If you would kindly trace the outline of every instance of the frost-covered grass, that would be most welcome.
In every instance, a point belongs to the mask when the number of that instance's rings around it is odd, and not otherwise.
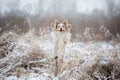
[[[113,40],[106,42],[108,41],[95,41],[83,42],[79,41],[79,40],[68,43],[66,47],[66,51],[64,55],[63,61],[64,62],[59,64],[58,71],[58,75],[54,77],[56,69],[54,68],[56,68],[55,64],[53,43],[50,36],[50,31],[41,30],[40,36],[35,35],[33,30],[28,30],[30,31],[25,34],[21,35],[18,35],[13,32],[5,33],[1,36],[0,41],[0,79],[7,80],[111,80],[120,79],[120,46],[119,39],[117,39],[118,41]]]

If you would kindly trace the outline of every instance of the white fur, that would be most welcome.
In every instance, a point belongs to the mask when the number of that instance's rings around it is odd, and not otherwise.
[[[62,58],[63,54],[65,53],[65,49],[66,43],[68,43],[70,41],[71,37],[71,33],[69,31],[65,32],[53,31],[51,34],[53,42],[54,42],[54,52],[55,56],[59,56],[57,57]]]

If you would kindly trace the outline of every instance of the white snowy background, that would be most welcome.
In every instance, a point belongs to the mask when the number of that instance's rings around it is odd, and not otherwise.
[[[94,0],[54,0],[0,0],[0,80],[120,80],[120,27],[119,23],[120,17],[120,0],[98,0],[100,1]],[[64,62],[59,64],[58,69],[59,70],[57,76],[55,74],[56,70],[56,66],[54,56],[54,44],[51,38],[51,28],[50,23],[54,21],[55,17],[56,18],[61,20],[67,18],[70,24],[74,25],[71,30],[72,35],[71,42],[67,43],[63,61]],[[100,25],[93,25],[94,20]],[[87,21],[89,22],[89,19],[91,23],[87,25]],[[110,25],[106,25],[107,22]]]

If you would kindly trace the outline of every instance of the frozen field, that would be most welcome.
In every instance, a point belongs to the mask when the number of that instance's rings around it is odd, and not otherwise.
[[[45,33],[43,32],[40,37],[36,36],[31,32],[33,31],[29,31],[29,32],[23,35],[18,35],[12,32],[6,33],[3,34],[0,39],[0,54],[1,52],[0,59],[0,80],[111,80],[120,79],[120,47],[119,38],[117,41],[113,40],[109,41],[91,41],[87,42],[75,41],[69,42],[66,47],[66,50],[64,56],[63,63],[62,63],[58,66],[59,71],[57,76],[54,76],[56,65],[55,67],[54,53],[53,55],[54,50],[52,41],[50,35],[50,31],[49,31]]]

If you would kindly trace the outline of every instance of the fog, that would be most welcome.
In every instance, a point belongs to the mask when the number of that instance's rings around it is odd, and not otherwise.
[[[100,1],[92,0],[68,0],[70,1],[66,0],[51,0],[53,1],[49,0],[0,0],[0,14],[3,15],[7,15],[5,14],[9,13],[13,11],[16,12],[18,11],[26,14],[35,15],[43,15],[58,14],[62,15],[67,14],[74,15],[76,13],[90,14],[94,12],[95,9],[96,11],[96,9],[103,12],[105,15],[112,14],[108,12],[113,11],[112,13],[116,14],[117,16],[120,12],[120,1],[118,0],[98,0]],[[112,9],[109,8],[113,7],[112,8]]]
[[[110,31],[110,33],[114,35],[114,36],[119,33],[120,33],[120,22],[119,24],[120,18],[120,0],[98,0],[100,1],[94,0],[54,0],[0,0],[0,33],[1,33],[7,30],[14,30],[14,26],[18,25],[16,26],[23,31],[27,31],[28,27],[28,23],[27,21],[28,17],[29,19],[33,25],[32,27],[36,28],[37,30],[40,26],[42,28],[50,26],[50,23],[54,21],[55,19],[59,19],[61,21],[65,19],[68,19],[69,23],[71,23],[74,28],[72,28],[71,32],[75,35],[76,33],[80,33],[80,34],[84,32],[86,27],[90,27],[94,29],[97,34],[98,27],[103,26],[107,27]],[[9,25],[5,25],[9,23]],[[15,30],[17,30],[16,28]]]

